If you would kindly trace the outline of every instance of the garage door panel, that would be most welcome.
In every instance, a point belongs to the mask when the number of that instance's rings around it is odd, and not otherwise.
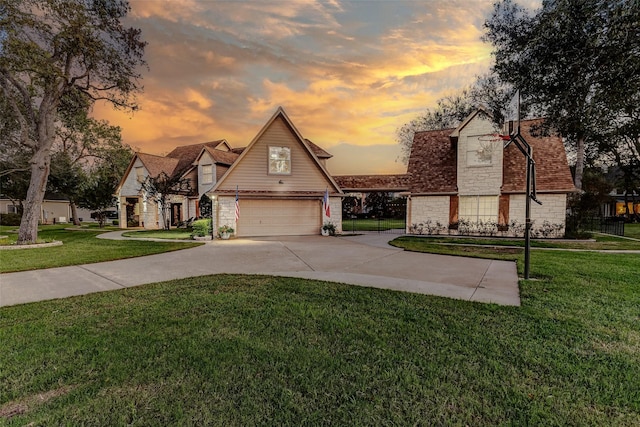
[[[240,201],[241,214],[238,223],[237,232],[239,236],[267,236],[290,235],[303,235],[318,234],[321,223],[321,204],[319,200],[287,200],[283,199],[261,200],[245,200]]]

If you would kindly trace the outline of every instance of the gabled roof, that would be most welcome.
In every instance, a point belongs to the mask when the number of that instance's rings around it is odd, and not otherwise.
[[[220,179],[215,184],[211,191],[216,192],[222,185],[228,176],[229,177],[242,161],[242,160],[251,150],[256,143],[260,140],[263,135],[278,118],[281,118],[301,145],[308,153],[318,168],[324,176],[332,185],[337,193],[343,193],[333,178],[323,166],[305,138],[303,138],[297,129],[293,124],[281,105],[252,140],[250,144],[244,148],[238,158]]]
[[[136,155],[141,161],[151,177],[157,177],[163,172],[169,176],[171,176],[175,173],[180,159],[159,156],[143,153],[136,153]]]
[[[228,165],[232,165],[236,161],[239,156],[240,155],[231,151],[223,151],[216,148],[212,148],[208,146],[206,146],[202,149],[210,154],[215,163],[219,164]],[[199,155],[197,159],[199,159]]]
[[[409,174],[391,174],[389,175],[350,175],[334,176],[334,178],[343,191],[378,191],[397,192],[409,190]]]
[[[180,146],[175,148],[165,157],[170,158],[178,159],[179,163],[175,169],[174,173],[183,173],[192,166],[195,161],[199,156],[204,147],[215,148],[223,144],[229,147],[225,140],[216,140],[216,141]]]
[[[467,116],[453,131],[450,135],[451,137],[455,138],[459,137],[459,134],[462,129],[468,125],[468,123],[472,121],[476,116],[481,115],[485,116],[487,119],[492,117],[490,113],[486,111],[483,107],[478,107],[475,111]]]
[[[561,136],[533,136],[531,131],[543,123],[543,119],[521,120],[521,134],[533,150],[536,172],[536,186],[538,192],[569,192],[576,191],[568,164],[565,150]],[[504,151],[503,174],[503,181],[502,192],[506,193],[517,192],[525,192],[526,184],[526,164],[525,157],[514,144],[510,144]]]
[[[462,125],[455,129],[415,132],[407,173],[411,174],[409,190],[413,193],[457,193],[457,136]],[[542,123],[541,119],[521,121],[521,134],[533,149],[533,156],[536,163],[536,186],[538,192],[568,192],[575,191],[562,140],[560,136],[533,136],[532,128]],[[526,173],[525,158],[514,144],[510,144],[504,152],[502,193],[517,193],[525,191]]]
[[[454,129],[441,129],[443,130],[425,131],[415,133],[408,164],[408,173],[410,177],[409,190],[413,193],[457,193],[457,149],[450,136]]]

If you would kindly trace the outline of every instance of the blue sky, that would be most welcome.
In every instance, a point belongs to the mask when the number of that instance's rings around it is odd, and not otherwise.
[[[455,92],[473,82],[476,75],[488,72],[491,48],[480,41],[483,22],[492,9],[492,0],[352,1],[261,1],[131,0],[130,25],[140,28],[147,43],[146,56],[150,69],[144,72],[144,93],[138,97],[142,110],[130,116],[103,106],[96,107],[95,115],[122,127],[124,141],[143,152],[162,155],[176,146],[224,138],[233,146],[246,146],[278,107],[282,106],[303,135],[333,154],[328,167],[335,174],[398,173],[405,172],[405,166],[395,161],[400,151],[395,139],[395,130],[424,110],[433,106],[438,98]]]

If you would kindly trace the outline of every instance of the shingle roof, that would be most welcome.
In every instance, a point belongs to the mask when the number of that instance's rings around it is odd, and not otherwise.
[[[216,140],[216,141],[180,146],[173,149],[166,157],[171,158],[179,159],[179,162],[174,172],[178,173],[178,172],[182,173],[191,166],[198,156],[203,148],[204,147],[215,148],[225,141],[223,140]]]
[[[409,190],[413,193],[457,193],[456,145],[449,136],[455,129],[444,129],[440,130],[417,132],[415,133],[408,166],[408,172],[410,176]]]
[[[239,156],[239,154],[229,151],[224,151],[209,147],[208,145],[204,147],[211,156],[215,162],[220,164],[229,165],[233,164]]]
[[[334,176],[334,179],[343,191],[390,191],[395,192],[409,190],[409,174],[394,174],[392,175],[350,175]]]
[[[318,158],[323,158],[327,159],[333,157],[333,155],[329,153],[308,139],[305,138],[305,142],[307,143],[309,147],[314,153]]]
[[[163,172],[169,176],[172,176],[176,172],[176,168],[179,164],[179,160],[175,158],[171,158],[165,157],[142,153],[137,153],[138,158],[141,160],[148,172],[151,177],[157,177]]]
[[[521,122],[521,134],[533,150],[536,172],[536,186],[538,192],[570,192],[576,190],[571,175],[562,139],[558,136],[533,136],[531,130],[542,123],[543,119],[527,120]],[[526,164],[525,157],[514,144],[510,144],[504,151],[503,180],[502,192],[506,193],[515,192],[524,192],[526,187]]]
[[[411,176],[410,189],[411,193],[457,193],[456,139],[449,137],[453,129],[416,132],[409,161],[408,172]],[[568,192],[575,191],[562,140],[559,136],[532,136],[532,128],[542,123],[541,119],[521,121],[521,134],[533,149],[533,156],[536,163],[536,184],[538,192]],[[502,193],[524,192],[526,184],[526,163],[524,157],[515,145],[511,143],[504,152]]]

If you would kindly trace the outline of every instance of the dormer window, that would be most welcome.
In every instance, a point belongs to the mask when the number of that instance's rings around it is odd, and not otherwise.
[[[212,184],[213,182],[213,165],[209,164],[210,165],[203,165],[202,168],[202,184]]]
[[[268,160],[269,164],[268,168],[269,174],[290,175],[291,173],[291,149],[288,147],[275,147],[271,146],[273,147],[269,147],[269,158]]]

